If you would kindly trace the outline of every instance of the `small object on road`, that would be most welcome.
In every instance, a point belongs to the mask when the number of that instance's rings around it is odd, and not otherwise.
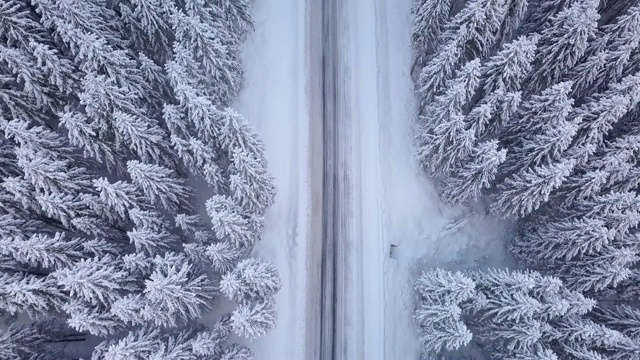
[[[390,247],[389,256],[391,258],[395,259],[395,252],[398,245],[391,243]]]

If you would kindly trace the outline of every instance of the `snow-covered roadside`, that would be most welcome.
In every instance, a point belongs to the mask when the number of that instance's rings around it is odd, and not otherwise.
[[[266,211],[267,226],[263,239],[255,248],[255,255],[270,261],[276,265],[282,278],[283,287],[276,297],[276,306],[278,314],[277,327],[266,336],[247,344],[255,353],[257,359],[299,359],[312,358],[314,349],[306,344],[314,338],[313,329],[319,328],[316,323],[319,311],[316,307],[317,296],[309,296],[310,292],[319,292],[320,251],[310,247],[319,242],[311,242],[320,226],[310,220],[320,215],[311,216],[319,207],[318,195],[311,192],[311,188],[317,188],[317,175],[313,176],[311,164],[316,164],[321,171],[321,164],[317,164],[315,153],[319,144],[310,141],[310,135],[321,140],[321,134],[312,134],[310,117],[315,115],[309,105],[307,87],[308,79],[308,31],[306,1],[286,0],[271,1],[262,0],[254,2],[253,14],[255,29],[244,44],[242,56],[245,68],[245,87],[234,107],[252,122],[265,144],[269,169],[274,176],[278,191],[274,205]]]
[[[412,287],[417,271],[428,267],[467,268],[508,265],[504,247],[504,231],[506,224],[485,213],[483,209],[451,208],[440,201],[434,184],[419,167],[414,152],[415,104],[410,70],[413,60],[410,42],[411,17],[410,10],[413,0],[377,0],[378,89],[380,168],[382,196],[382,231],[386,249],[391,250],[391,244],[398,245],[393,250],[392,258],[386,253],[384,265],[384,327],[385,359],[419,359],[419,346],[416,325],[412,317],[414,306],[414,295]]]

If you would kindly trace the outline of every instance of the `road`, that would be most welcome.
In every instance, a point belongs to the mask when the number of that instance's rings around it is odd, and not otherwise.
[[[321,340],[321,359],[384,359],[384,261],[387,251],[382,235],[379,130],[378,61],[379,55],[378,32],[381,26],[378,15],[379,0],[323,0],[323,106],[324,144],[322,293]]]
[[[448,207],[440,202],[437,191],[417,162],[413,145],[415,102],[410,70],[413,59],[410,38],[412,0],[262,0],[254,2],[254,31],[245,44],[242,56],[245,67],[246,85],[235,107],[251,121],[265,143],[267,160],[278,189],[274,205],[265,213],[267,225],[263,238],[256,246],[255,255],[275,264],[282,278],[282,290],[276,295],[277,325],[267,336],[245,344],[254,351],[259,360],[304,359],[341,360],[416,359],[420,352],[413,312],[415,264],[422,260],[435,265],[454,262],[476,267],[478,259],[492,258],[491,266],[504,266],[502,230],[506,225],[483,217],[471,218],[469,227],[454,236],[438,237],[441,227],[467,213],[469,209]],[[397,245],[392,259],[389,254],[391,241]]]
[[[276,328],[265,337],[248,344],[261,359],[383,359],[385,354],[384,263],[389,247],[384,243],[382,213],[380,123],[390,118],[384,111],[385,98],[380,64],[381,56],[388,52],[381,40],[386,37],[384,9],[392,0],[280,0],[255,2],[254,17],[256,30],[247,41],[243,55],[246,72],[246,85],[235,107],[252,122],[265,143],[267,160],[278,189],[274,205],[265,213],[267,225],[263,238],[256,246],[256,255],[275,264],[281,274],[283,286],[276,298],[278,321]]]

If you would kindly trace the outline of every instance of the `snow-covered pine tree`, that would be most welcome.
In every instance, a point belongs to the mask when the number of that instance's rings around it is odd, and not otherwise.
[[[98,307],[96,307],[78,300],[67,302],[62,308],[68,315],[67,325],[79,332],[87,332],[93,335],[101,337],[105,337],[116,334],[124,329],[124,324],[111,314]]]
[[[521,36],[509,43],[505,43],[498,52],[484,63],[481,70],[483,83],[482,86],[486,96],[500,89],[508,92],[512,92],[520,90],[523,82],[526,78],[531,70],[539,38],[537,34],[526,36]]]
[[[439,44],[433,56],[422,69],[417,83],[417,87],[423,101],[428,103],[441,91],[447,80],[451,79],[460,64],[464,64],[468,60],[486,55],[495,43],[501,25],[504,19],[506,2],[491,0],[472,0],[466,6],[447,23],[438,40]]]
[[[76,263],[72,267],[59,269],[52,273],[52,277],[57,281],[58,285],[74,299],[80,299],[94,306],[104,305],[108,306],[121,296],[129,292],[135,291],[139,288],[134,278],[122,268],[122,262],[110,256],[105,256],[101,258],[84,259]]]
[[[535,93],[547,88],[561,79],[578,61],[584,55],[589,40],[594,37],[599,17],[597,10],[599,0],[581,0],[573,2],[568,8],[561,11],[556,15],[550,18],[548,27],[544,27],[540,33],[537,52],[534,62],[534,69],[528,82],[528,91]]]
[[[619,248],[611,246],[604,246],[599,253],[592,255],[587,255],[567,261],[563,261],[549,267],[562,278],[572,289],[583,292],[588,291],[600,291],[608,287],[614,287],[619,283],[629,277],[631,272],[630,267],[637,263],[639,259],[634,248]]]
[[[577,121],[570,118],[573,109],[573,100],[569,96],[572,86],[571,82],[564,82],[555,85],[545,90],[541,94],[531,96],[527,101],[523,103],[516,116],[512,117],[505,125],[498,135],[501,141],[508,146],[509,154],[508,163],[504,165],[508,171],[503,171],[503,175],[517,169],[522,169],[535,163],[536,156],[531,155],[524,146],[526,139],[533,141],[538,133],[552,130],[548,128],[567,127]],[[519,162],[522,166],[516,166]],[[526,132],[527,136],[521,133]],[[514,152],[511,148],[518,151]]]
[[[239,247],[252,245],[255,237],[251,230],[251,221],[246,214],[233,200],[225,196],[217,195],[206,201],[206,209],[211,219],[212,229],[218,239],[224,239]]]
[[[7,254],[16,261],[27,265],[33,268],[56,269],[71,266],[77,261],[81,259],[85,256],[81,243],[81,239],[77,238],[71,239],[66,238],[65,233],[57,232],[52,235],[41,233],[32,234],[29,238],[18,236],[12,238],[8,237],[0,239],[0,253]]]
[[[164,256],[169,251],[179,251],[176,233],[167,219],[177,211],[190,213],[192,191],[185,183],[185,178],[193,175],[203,178],[216,194],[229,200],[228,208],[240,216],[245,226],[228,249],[204,226],[186,237],[185,241],[208,247],[216,272],[227,272],[249,252],[262,227],[262,211],[273,202],[274,188],[266,169],[263,146],[247,121],[227,107],[243,83],[238,48],[251,26],[248,0],[206,2],[196,1],[97,1],[7,0],[0,4],[0,65],[3,69],[0,97],[0,211],[3,282],[2,307],[8,314],[38,316],[67,312],[69,325],[101,337],[129,326],[152,324],[173,325],[180,316],[161,307],[160,294],[144,295],[144,280],[184,286],[185,301],[202,296],[209,299],[216,274],[200,275],[200,265],[190,264],[181,254],[181,265],[162,270],[142,253]],[[222,349],[211,355],[171,345],[154,352],[151,356],[221,356]],[[176,154],[169,146],[170,134],[189,143]],[[186,285],[179,282],[184,266],[189,266]],[[229,356],[249,357],[247,351],[229,351]],[[175,110],[168,117],[165,109]],[[160,205],[160,213],[151,210]],[[192,311],[189,319],[199,315]]]
[[[162,257],[156,256],[154,260],[154,271],[145,282],[144,297],[155,312],[164,312],[169,316],[177,319],[187,321],[199,318],[205,311],[210,309],[214,291],[213,285],[207,276],[199,272],[193,265],[189,263],[185,255],[169,252]]]
[[[152,203],[161,205],[168,210],[172,210],[177,208],[181,205],[187,205],[190,192],[181,179],[177,178],[171,170],[162,166],[142,163],[136,160],[127,161],[127,170],[133,182],[138,188],[142,192],[149,198]]]
[[[546,349],[539,344],[535,344],[531,349],[527,349],[521,352],[514,354],[510,354],[505,356],[505,360],[559,360],[558,356],[550,349],[546,348]]]
[[[414,3],[412,11],[415,17],[412,29],[412,45],[418,61],[428,55],[429,50],[436,46],[440,34],[443,29],[445,24],[448,19],[451,9],[451,0],[421,0]]]
[[[250,258],[242,261],[236,266],[234,270],[224,275],[220,283],[220,291],[228,298],[239,302],[244,301],[258,301],[270,298],[278,292],[281,286],[281,281],[274,266],[269,263],[258,259]]]
[[[596,308],[593,315],[598,321],[609,328],[619,331],[630,338],[636,340],[640,339],[640,312],[638,309],[625,305],[620,305],[615,307],[605,308]]]
[[[84,336],[80,334],[65,334],[58,331],[60,330],[50,325],[46,322],[39,322],[26,325],[11,325],[7,328],[0,330],[0,358],[7,359],[42,359],[44,355],[53,358],[60,358],[64,356],[63,347],[65,342],[69,342],[83,340]]]
[[[574,219],[560,219],[554,222],[545,222],[536,227],[529,229],[520,236],[515,238],[511,246],[511,252],[522,262],[534,265],[541,263],[552,262],[558,259],[567,260],[586,254],[596,254],[600,252],[603,246],[613,241],[615,234],[607,228],[604,221],[590,218]]]
[[[260,300],[243,302],[232,314],[230,319],[232,327],[234,333],[247,338],[252,339],[262,336],[275,327],[276,315],[272,298],[269,298]]]
[[[536,0],[531,3],[531,6],[525,18],[524,28],[523,30],[528,33],[539,31],[541,29],[551,26],[550,19],[566,8],[572,3],[571,0]]]
[[[522,174],[517,174],[509,178],[497,187],[499,192],[496,196],[495,202],[491,206],[491,211],[502,216],[515,216],[522,217],[537,209],[542,204],[547,201],[551,192],[558,188],[571,172],[575,164],[575,160],[565,160],[548,166],[542,166],[526,170]]]
[[[474,295],[475,284],[472,279],[459,272],[451,272],[438,268],[439,269],[423,272],[416,282],[414,287],[419,293],[422,299],[435,303],[439,302],[450,301],[454,303],[459,303],[471,299]]]
[[[253,354],[248,348],[244,347],[234,344],[232,344],[224,349],[220,360],[253,360],[254,358]]]
[[[427,354],[437,353],[443,350],[448,350],[450,351],[459,349],[465,346],[471,342],[473,335],[465,325],[463,322],[449,319],[428,327],[422,327],[421,329],[422,333],[420,338],[420,342],[423,352]]]
[[[0,309],[9,314],[14,315],[25,314],[34,319],[41,318],[45,315],[52,314],[60,310],[67,298],[66,294],[62,290],[50,276],[44,276],[40,274],[32,274],[20,271],[13,274],[4,273],[0,274]]]
[[[640,101],[640,73],[627,76],[620,81],[609,85],[608,89],[602,93],[597,94],[590,98],[580,107],[576,109],[574,116],[581,119],[581,121],[576,138],[572,146],[571,155],[576,158],[585,163],[588,157],[589,145],[600,147],[605,138],[619,121],[632,109],[637,106]]]
[[[419,141],[418,156],[425,169],[437,174],[446,174],[463,158],[470,154],[474,138],[473,132],[467,129],[464,120],[463,109],[475,92],[479,82],[480,63],[477,59],[470,62],[458,73],[454,79],[447,82],[445,92],[437,97],[425,109],[425,114],[421,119],[423,123],[418,136]]]
[[[627,9],[624,14],[617,17],[615,23],[603,25],[601,29],[603,39],[606,40],[602,50],[592,53],[568,75],[575,82],[574,94],[583,97],[588,96],[603,89],[606,85],[619,81],[628,65],[632,54],[640,44],[640,4],[635,4]]]
[[[468,201],[475,201],[481,196],[484,190],[491,187],[498,171],[498,166],[506,160],[506,149],[498,149],[498,141],[492,140],[480,144],[472,150],[468,158],[463,160],[460,165],[453,169],[449,178],[443,184],[442,195],[445,201],[452,204],[462,204]]]

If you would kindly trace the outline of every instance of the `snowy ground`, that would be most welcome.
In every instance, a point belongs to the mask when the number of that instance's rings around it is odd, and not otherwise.
[[[315,348],[319,316],[320,269],[320,225],[316,220],[320,218],[321,197],[318,193],[312,193],[310,189],[320,189],[321,172],[321,134],[317,134],[321,121],[319,113],[315,80],[309,76],[309,67],[319,67],[318,56],[308,56],[316,33],[309,30],[309,9],[303,0],[256,0],[254,6],[255,30],[244,45],[243,58],[245,66],[246,87],[234,107],[252,122],[265,142],[267,159],[278,190],[275,203],[266,213],[267,228],[262,241],[255,248],[256,255],[277,265],[284,285],[276,298],[278,314],[278,327],[267,336],[248,344],[257,354],[257,359],[317,359]]]
[[[413,293],[411,286],[418,268],[434,267],[463,268],[505,265],[502,235],[505,225],[484,214],[483,209],[449,208],[440,202],[433,184],[418,166],[413,153],[414,98],[409,70],[412,62],[409,33],[411,24],[410,6],[413,0],[336,0],[338,5],[337,77],[338,109],[337,141],[339,154],[336,166],[343,182],[339,188],[337,252],[335,356],[339,359],[418,359],[417,327],[412,319]],[[266,337],[250,344],[259,359],[318,359],[320,272],[321,165],[322,139],[319,77],[322,45],[318,43],[320,1],[280,0],[276,1],[256,0],[254,14],[256,30],[245,44],[246,87],[235,107],[255,124],[266,144],[269,164],[279,190],[275,204],[267,213],[268,230],[255,252],[276,264],[283,279],[283,288],[276,299],[279,313],[278,328]],[[391,244],[397,245],[390,255]]]

